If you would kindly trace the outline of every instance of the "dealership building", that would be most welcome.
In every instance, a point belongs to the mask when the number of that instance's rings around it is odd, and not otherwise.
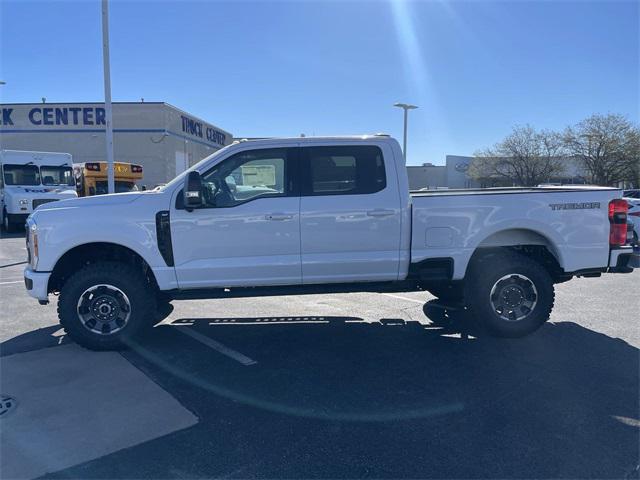
[[[113,102],[114,161],[142,164],[144,177],[141,183],[149,187],[168,181],[198,161],[233,141],[232,134],[164,102]],[[105,119],[104,103],[43,103],[23,104],[0,104],[0,149],[39,151],[71,153],[74,163],[106,161]]]
[[[409,185],[410,190],[418,190],[424,188],[434,189],[441,188],[461,189],[464,188],[475,188],[480,187],[479,183],[468,176],[467,172],[474,157],[451,155],[447,155],[445,165],[435,165],[431,163],[426,163],[420,166],[407,166]]]
[[[474,157],[469,156],[447,155],[445,165],[435,165],[431,163],[425,163],[420,166],[406,166],[411,191],[425,188],[432,189],[457,189],[511,186],[504,178],[495,177],[484,179],[480,181],[469,176],[468,172]],[[558,157],[557,160],[562,161],[563,171],[559,174],[547,179],[544,183],[563,185],[570,184],[582,184],[586,183],[587,174],[575,158]]]

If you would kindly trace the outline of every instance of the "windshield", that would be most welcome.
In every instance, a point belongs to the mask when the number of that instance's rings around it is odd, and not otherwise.
[[[123,193],[135,191],[139,191],[137,187],[134,182],[118,181],[116,180],[114,185],[115,189],[115,193]],[[96,195],[108,194],[108,181],[96,181]]]
[[[61,185],[74,186],[75,184],[71,167],[65,166],[42,166],[40,169],[43,185]]]
[[[5,185],[24,185],[31,186],[40,185],[40,176],[38,167],[34,165],[23,165],[7,164],[3,166],[4,178]]]

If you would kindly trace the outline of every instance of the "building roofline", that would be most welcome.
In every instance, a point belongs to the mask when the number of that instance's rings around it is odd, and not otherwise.
[[[6,106],[21,105],[104,105],[105,102],[95,102],[89,101],[87,102],[44,102],[46,103],[38,102],[28,102],[6,103],[0,103],[0,105]],[[165,104],[175,108],[177,108],[167,102],[157,101],[146,101],[142,102],[138,101],[137,102],[129,101],[119,101],[115,102],[112,102],[112,104],[139,104],[143,105],[148,104]]]
[[[112,102],[112,105],[162,105],[170,108],[191,118],[215,128],[232,138],[234,137],[230,132],[202,118],[164,101],[143,101],[123,101],[121,102]],[[21,103],[0,103],[0,106],[35,106],[53,106],[80,105],[103,106],[105,102],[47,102],[43,103],[33,102],[23,102]]]

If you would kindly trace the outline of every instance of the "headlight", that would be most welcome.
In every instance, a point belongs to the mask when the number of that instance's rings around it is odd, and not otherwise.
[[[29,244],[30,252],[29,250],[30,264],[34,271],[37,267],[39,253],[38,240],[38,234],[37,225],[31,221],[29,223]]]
[[[29,204],[29,200],[27,199],[20,199],[19,201],[19,205],[24,206],[24,205],[28,205]]]

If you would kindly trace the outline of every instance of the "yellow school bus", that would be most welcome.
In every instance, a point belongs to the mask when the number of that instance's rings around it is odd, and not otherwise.
[[[107,178],[107,162],[87,162],[73,165],[74,174],[78,196],[90,196],[104,194],[108,193]],[[143,169],[141,165],[121,162],[114,162],[114,171],[115,193],[134,191],[138,190],[136,183],[143,179]]]

